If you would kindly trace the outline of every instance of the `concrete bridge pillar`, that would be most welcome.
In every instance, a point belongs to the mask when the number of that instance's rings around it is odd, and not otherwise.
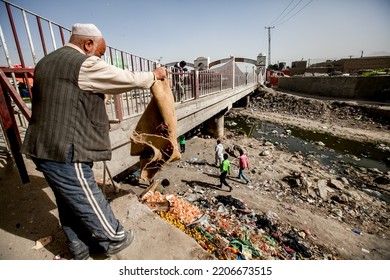
[[[250,95],[247,95],[247,96],[243,98],[244,107],[247,108],[250,103]]]
[[[221,112],[209,119],[205,122],[205,128],[208,134],[210,134],[212,137],[217,139],[223,137],[224,135],[224,115],[225,111],[224,111],[222,112]]]
[[[250,103],[250,95],[248,95],[244,97],[235,103],[235,107],[240,107],[247,108]]]

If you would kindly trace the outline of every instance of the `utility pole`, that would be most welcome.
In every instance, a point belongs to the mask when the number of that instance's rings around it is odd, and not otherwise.
[[[271,65],[271,29],[272,29],[276,26],[269,26],[264,28],[268,29],[268,66]]]

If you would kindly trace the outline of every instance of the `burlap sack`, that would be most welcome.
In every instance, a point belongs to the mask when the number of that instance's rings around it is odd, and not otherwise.
[[[177,120],[175,112],[173,95],[167,79],[163,81],[157,80],[151,88],[152,98],[146,109],[140,119],[134,131],[131,136],[131,156],[140,156],[140,164],[141,172],[140,179],[148,183],[163,166],[172,161],[179,160],[181,155],[178,149],[176,132]]]

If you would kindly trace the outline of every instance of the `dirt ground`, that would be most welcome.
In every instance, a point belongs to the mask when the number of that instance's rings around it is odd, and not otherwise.
[[[218,195],[229,195],[244,202],[253,215],[263,215],[271,213],[275,218],[274,223],[284,229],[293,228],[297,231],[305,231],[304,239],[313,252],[311,259],[381,260],[390,258],[390,241],[389,204],[380,197],[390,194],[390,171],[384,172],[374,169],[356,168],[350,167],[343,171],[352,179],[338,175],[332,170],[321,165],[313,158],[306,158],[298,153],[293,154],[279,149],[271,143],[252,138],[230,131],[225,131],[225,135],[221,140],[226,150],[238,144],[247,152],[251,168],[245,172],[250,179],[248,186],[237,178],[238,170],[238,153],[231,154],[232,170],[228,180],[232,187],[232,192],[226,186],[219,190],[219,171],[214,165],[214,148],[217,141],[201,134],[186,141],[186,149],[181,161],[172,163],[158,174],[157,179],[169,178],[171,185],[165,189],[167,193],[179,194],[185,197],[194,194],[211,202]],[[287,128],[292,125],[309,130],[331,134],[343,138],[375,143],[388,153],[390,148],[389,118],[368,113],[363,107],[354,103],[348,104],[326,100],[319,100],[296,96],[271,90],[267,90],[254,97],[249,107],[245,109],[233,109],[230,114],[276,123]],[[358,229],[363,235],[355,234],[351,229]]]
[[[237,144],[247,152],[251,168],[245,172],[251,181],[247,185],[237,178],[238,168],[237,153],[231,153],[232,173],[227,179],[233,188],[230,192],[227,187],[219,188],[219,170],[214,165],[214,148],[217,141],[200,133],[188,139],[181,161],[172,162],[156,175],[156,182],[166,178],[171,182],[163,193],[186,198],[205,215],[218,214],[222,221],[235,221],[241,223],[236,228],[241,228],[248,224],[253,228],[261,216],[273,224],[249,232],[252,236],[258,233],[271,235],[270,227],[278,227],[279,232],[291,234],[295,232],[311,252],[311,256],[299,258],[307,259],[386,260],[390,259],[390,241],[389,204],[383,200],[383,195],[390,196],[390,171],[384,172],[362,168],[348,168],[343,172],[355,181],[339,175],[312,158],[280,149],[273,143],[248,137],[236,132],[226,130],[222,142],[226,150]],[[54,254],[60,254],[64,258],[69,258],[65,244],[65,239],[57,219],[57,213],[52,194],[41,175],[29,167],[31,182],[28,187],[21,185],[15,167],[9,163],[11,159],[1,158],[0,197],[2,218],[0,222],[1,248],[0,259],[52,259]],[[248,108],[231,110],[230,114],[244,116],[252,120],[265,120],[286,127],[286,132],[291,125],[359,141],[377,143],[387,154],[390,149],[389,119],[371,113],[359,105],[300,97],[271,90],[267,90],[254,96]],[[107,196],[118,209],[124,208],[129,196],[139,195],[145,190],[145,186],[134,186],[125,181],[117,182],[118,189],[107,186]],[[293,255],[284,251],[288,246],[263,244],[263,259],[290,259]],[[217,196],[230,196],[245,203],[245,211],[227,206],[221,210],[221,204],[216,201]],[[33,241],[45,236],[51,236],[53,241],[45,247],[49,250],[32,250]],[[149,220],[145,220],[142,229],[147,239]],[[165,226],[158,236],[172,236]],[[172,259],[172,256],[153,255],[152,259]],[[146,253],[138,252],[136,258],[147,259]],[[208,259],[207,253],[200,258],[198,253],[195,259]],[[363,235],[357,234],[351,230],[358,229]],[[278,236],[272,235],[276,241]],[[238,233],[230,232],[231,236]]]

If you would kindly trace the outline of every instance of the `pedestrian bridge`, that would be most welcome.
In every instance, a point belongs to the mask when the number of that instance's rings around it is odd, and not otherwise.
[[[25,169],[23,158],[19,151],[25,130],[31,117],[31,104],[34,66],[41,58],[65,44],[69,40],[71,30],[4,0],[0,0],[0,12],[2,16],[0,23],[0,36],[3,55],[0,61],[0,78],[1,84],[0,93],[1,119],[3,135],[17,165],[23,182],[28,182],[28,175]],[[181,73],[171,72],[171,67],[167,64],[168,76],[174,97],[176,114],[178,122],[177,135],[184,134],[203,123],[210,134],[217,138],[223,136],[223,115],[239,100],[247,101],[250,94],[258,88],[258,82],[255,65],[256,61],[251,59],[230,57],[210,63],[210,68],[206,70],[189,69],[189,71]],[[138,162],[138,157],[130,157],[130,136],[151,98],[151,90],[136,89],[129,92],[113,96],[106,101],[106,108],[111,124],[110,136],[113,153],[112,160],[108,162],[96,164],[97,177],[107,170],[110,176],[114,176],[134,165]],[[151,71],[160,65],[159,63],[127,52],[108,45],[103,59],[115,66],[133,71]],[[253,63],[253,67],[245,73],[237,66],[237,62]],[[181,80],[180,85],[174,84],[177,80]]]

